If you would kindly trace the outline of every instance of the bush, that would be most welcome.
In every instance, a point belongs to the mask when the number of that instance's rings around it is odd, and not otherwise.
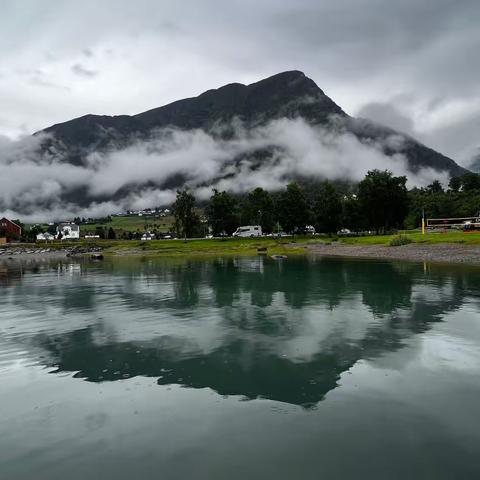
[[[393,247],[398,246],[406,245],[412,243],[412,239],[409,237],[405,235],[397,235],[390,240],[389,245]]]

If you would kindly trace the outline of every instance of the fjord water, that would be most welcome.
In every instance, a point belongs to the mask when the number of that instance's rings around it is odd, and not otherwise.
[[[289,259],[282,261],[256,257],[197,260],[115,260],[95,263],[68,259],[26,263],[5,260],[0,266],[0,478],[9,479],[222,479],[480,479],[480,271],[467,268],[336,259]]]

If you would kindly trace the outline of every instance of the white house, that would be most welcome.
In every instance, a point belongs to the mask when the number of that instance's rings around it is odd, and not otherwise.
[[[36,240],[39,241],[52,241],[56,238],[55,237],[54,235],[47,232],[43,233],[40,233],[36,235]]]
[[[61,235],[61,240],[74,239],[80,239],[80,230],[79,226],[74,223],[65,222],[59,224],[56,229],[57,233],[57,237]]]

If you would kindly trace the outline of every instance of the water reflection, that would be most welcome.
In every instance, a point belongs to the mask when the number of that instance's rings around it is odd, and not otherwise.
[[[136,376],[156,377],[159,385],[177,384],[192,388],[210,388],[223,395],[240,395],[248,399],[265,398],[307,407],[313,406],[338,385],[340,375],[362,359],[375,359],[387,352],[402,348],[414,335],[427,331],[434,323],[472,299],[471,291],[479,288],[477,277],[462,270],[440,269],[425,272],[422,265],[342,260],[296,259],[280,262],[261,257],[202,261],[121,261],[98,263],[63,261],[26,264],[4,262],[0,268],[1,347],[14,346],[32,361],[54,368],[54,372],[73,372],[74,377],[93,382],[115,381]]]

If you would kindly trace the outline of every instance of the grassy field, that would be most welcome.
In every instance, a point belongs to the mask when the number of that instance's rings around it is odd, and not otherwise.
[[[185,241],[181,240],[155,240],[149,241],[127,240],[107,240],[93,239],[68,242],[54,241],[47,244],[43,243],[31,244],[21,244],[25,247],[48,248],[52,250],[59,250],[71,247],[100,247],[106,255],[164,255],[168,256],[185,255],[226,255],[257,254],[259,248],[265,248],[268,255],[277,254],[295,254],[304,252],[306,243],[313,240],[305,237],[294,239],[290,238],[276,239],[264,237],[258,238],[195,239]],[[16,248],[19,244],[9,244],[6,248]]]
[[[83,224],[80,226],[81,234],[90,233],[95,233],[95,229],[98,227],[102,227],[106,229],[113,228],[118,235],[125,231],[138,231],[143,232],[149,230],[156,230],[162,232],[167,232],[171,230],[174,222],[174,216],[168,216],[164,217],[156,216],[113,216],[111,222],[92,224]]]
[[[296,246],[290,246],[292,239],[282,239],[278,240],[270,238],[248,239],[229,238],[227,239],[213,239],[187,240],[187,242],[180,240],[162,240],[142,242],[140,241],[120,241],[106,242],[107,249],[104,252],[119,255],[137,254],[154,255],[224,255],[257,254],[259,248],[265,248],[268,255],[275,254],[288,254],[303,253],[305,244],[307,239],[299,240]]]

